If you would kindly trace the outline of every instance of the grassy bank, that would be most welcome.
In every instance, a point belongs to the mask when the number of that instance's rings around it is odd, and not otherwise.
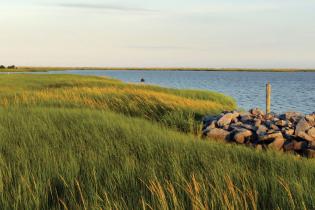
[[[236,108],[235,101],[231,98],[214,92],[170,89],[154,86],[127,84],[120,81],[102,77],[94,77],[63,75],[1,75],[0,80],[0,106],[7,107],[17,106],[30,107],[39,106],[46,107],[85,108],[101,110],[109,110],[118,113],[122,113],[127,116],[140,117],[153,121],[157,121],[165,125],[187,132],[193,131],[197,133],[202,116],[209,114],[217,114],[224,110],[231,110]]]
[[[299,160],[293,157],[272,153],[256,152],[249,149],[218,144],[211,142],[203,142],[192,137],[168,130],[154,123],[141,119],[135,119],[112,113],[86,109],[42,108],[20,108],[16,109],[1,109],[0,114],[0,134],[1,144],[0,169],[0,209],[158,209],[314,209],[315,161]]]
[[[1,69],[0,72],[42,72],[53,71],[76,70],[128,70],[132,71],[135,70],[158,71],[165,71],[163,70],[170,71],[217,71],[240,72],[315,72],[315,69],[305,68],[306,69],[300,68],[188,68],[180,67],[176,68],[172,67],[168,68],[151,67],[34,67],[20,66],[22,67],[18,67],[15,69]]]
[[[127,84],[109,78],[62,75],[0,75],[0,209],[187,209],[315,209],[315,164],[314,160],[300,159],[296,157],[272,152],[261,152],[241,147],[200,140],[197,136],[200,117],[206,114],[216,114],[224,110],[231,110],[236,108],[234,100],[221,94],[204,91],[180,90],[169,89],[153,86]]]

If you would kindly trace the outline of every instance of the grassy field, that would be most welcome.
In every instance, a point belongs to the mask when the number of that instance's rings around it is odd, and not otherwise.
[[[76,70],[131,70],[129,71],[136,70],[141,70],[154,71],[158,70],[179,71],[218,71],[241,72],[315,72],[315,69],[310,69],[304,68],[306,69],[299,68],[301,69],[295,68],[260,68],[262,69],[256,68],[190,68],[180,67],[176,68],[172,67],[168,68],[150,67],[37,67],[25,66],[21,66],[14,69],[0,69],[0,72],[42,72],[53,71]]]
[[[127,116],[140,117],[153,121],[157,121],[168,126],[187,132],[197,132],[199,128],[201,119],[204,115],[211,114],[217,114],[224,110],[231,110],[236,108],[236,102],[231,98],[214,92],[185,90],[168,89],[155,86],[151,86],[128,84],[115,80],[103,77],[89,77],[65,75],[1,75],[0,84],[0,106],[7,107],[16,106],[31,107],[35,106],[50,107],[81,108],[85,108],[101,110],[109,110],[117,113],[121,113]]]
[[[183,91],[150,86],[126,84],[112,79],[97,77],[46,75],[0,75],[0,209],[187,209],[315,209],[315,161],[269,151],[263,152],[233,145],[220,144],[213,141],[202,141],[195,134],[199,117],[204,114],[214,114],[226,109],[236,109],[233,99],[215,93],[195,91]]]

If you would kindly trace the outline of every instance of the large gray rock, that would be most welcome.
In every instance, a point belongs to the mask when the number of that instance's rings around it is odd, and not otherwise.
[[[227,131],[223,129],[217,128],[213,128],[212,130],[211,128],[207,134],[208,137],[216,140],[221,140],[226,141],[230,140],[230,132]]]
[[[313,137],[312,137],[305,132],[300,132],[298,136],[299,137],[305,140],[310,141],[315,141],[315,138]]]
[[[214,120],[210,123],[211,124],[207,126],[203,131],[203,135],[207,135],[207,134],[211,129],[216,128],[216,122],[218,121]]]
[[[264,136],[259,136],[259,140],[262,141],[266,141],[278,139],[283,138],[283,136],[281,132],[273,132],[273,133],[262,135]]]
[[[239,115],[239,113],[228,113],[224,115],[218,120],[217,125],[220,127],[224,127],[222,126],[229,125],[232,121],[233,119],[238,117]]]
[[[251,114],[256,116],[260,115],[264,115],[265,113],[260,109],[258,108],[254,108],[250,110],[250,112]]]
[[[244,113],[240,113],[240,121],[243,123],[245,123],[249,121],[253,120],[253,116],[248,112],[242,112]]]
[[[304,133],[312,127],[310,125],[305,118],[302,118],[298,123],[296,126],[295,133],[295,135],[300,137],[301,133]]]
[[[286,142],[283,147],[285,151],[292,151],[292,150],[300,152],[298,151],[301,151],[306,150],[308,147],[308,143],[305,141],[300,141],[292,140],[294,141]]]
[[[306,157],[311,158],[315,158],[315,150],[308,149],[308,151],[307,149],[305,153]]]
[[[268,130],[268,128],[264,125],[260,125],[262,126],[259,126],[256,132],[256,133],[258,136],[262,136],[266,134]]]
[[[287,112],[281,115],[280,116],[279,118],[283,120],[287,120],[293,122],[297,122],[301,120],[303,116],[304,115],[298,112]]]
[[[277,126],[284,127],[288,125],[288,122],[284,120],[279,120],[275,122],[276,127]]]
[[[307,134],[313,138],[315,138],[315,127],[313,127],[307,131]]]
[[[282,148],[283,150],[283,146],[285,142],[285,139],[280,137],[278,138],[276,138],[273,142],[268,145],[268,148],[271,149],[272,149],[280,151]]]
[[[309,114],[311,115],[306,115],[305,118],[306,120],[311,126],[315,126],[315,114]]]
[[[236,141],[236,142],[241,144],[245,143],[245,140],[253,135],[253,132],[249,130],[245,129],[240,129],[234,136],[234,141]]]
[[[253,126],[255,125],[247,124],[243,124],[240,126],[248,130],[255,131],[257,130],[257,127]]]

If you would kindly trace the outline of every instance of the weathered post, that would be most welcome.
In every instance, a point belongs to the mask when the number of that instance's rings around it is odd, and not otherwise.
[[[271,111],[271,107],[270,109],[271,103],[271,85],[269,81],[266,86],[266,114],[269,114]]]

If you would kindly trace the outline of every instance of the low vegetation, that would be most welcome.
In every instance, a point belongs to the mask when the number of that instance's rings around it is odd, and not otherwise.
[[[129,116],[140,117],[153,121],[157,121],[163,124],[185,132],[198,132],[200,125],[200,121],[203,116],[207,114],[217,114],[224,110],[231,110],[236,108],[235,102],[232,98],[216,93],[205,91],[179,90],[162,88],[156,86],[136,85],[123,83],[117,80],[101,77],[89,77],[65,75],[2,75],[0,82],[0,105],[4,107],[18,106],[29,107],[39,106],[46,107],[88,108],[102,110],[109,110]]]
[[[315,182],[315,161],[272,152],[261,152],[246,148],[201,140],[187,129],[186,120],[198,123],[197,116],[208,113],[216,113],[222,110],[236,108],[233,100],[216,93],[193,91],[182,91],[151,86],[126,84],[109,78],[51,75],[0,75],[0,169],[0,209],[187,209],[315,209],[315,191],[313,187]],[[188,133],[179,132],[175,130],[181,130]]]

